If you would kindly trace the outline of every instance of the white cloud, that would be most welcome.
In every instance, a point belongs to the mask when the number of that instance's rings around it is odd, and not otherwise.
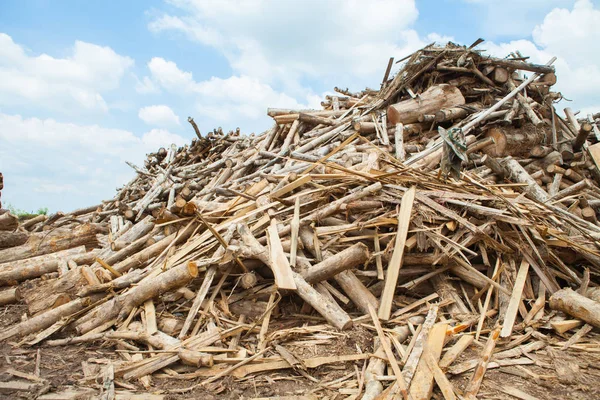
[[[123,162],[127,160],[141,165],[145,154],[174,143],[180,146],[188,143],[187,139],[161,129],[153,129],[138,137],[128,130],[104,128],[96,125],[81,125],[61,122],[51,119],[25,118],[19,115],[9,115],[0,113],[0,168],[5,178],[5,187],[2,192],[3,203],[12,203],[15,207],[31,210],[47,206],[54,210],[67,210],[96,203],[103,199],[112,197],[115,189],[132,178],[134,172]],[[32,193],[44,193],[43,197],[32,195]]]
[[[572,107],[573,109],[600,110],[600,99],[597,94],[600,86],[600,53],[594,50],[600,41],[600,11],[588,0],[578,0],[571,10],[558,8],[554,9],[546,15],[542,23],[533,28],[533,42],[528,40],[519,40],[497,45],[489,42],[486,47],[491,53],[500,56],[505,56],[512,51],[519,50],[524,55],[530,56],[532,62],[544,64],[553,56],[557,57],[555,65],[558,81],[554,89],[559,91],[567,98],[573,100],[573,103],[561,103],[563,107]]]
[[[0,105],[39,105],[50,109],[63,111],[75,108],[78,109],[107,111],[108,107],[101,93],[118,88],[121,79],[125,73],[134,63],[131,58],[119,55],[110,48],[80,41],[76,41],[68,56],[64,58],[56,58],[46,54],[32,55],[22,46],[14,42],[9,35],[0,32]]]
[[[148,64],[150,75],[149,80],[165,91],[195,99],[197,114],[202,117],[201,122],[218,124],[228,128],[236,126],[256,131],[265,129],[271,123],[264,113],[268,107],[302,108],[320,108],[320,97],[312,87],[318,82],[318,90],[340,86],[358,90],[368,87],[377,87],[382,78],[390,56],[404,56],[432,41],[449,39],[433,34],[423,38],[410,28],[419,15],[414,0],[375,0],[367,3],[357,0],[305,0],[300,7],[297,3],[275,0],[224,0],[216,2],[197,0],[166,0],[175,12],[155,16],[148,26],[151,32],[183,36],[196,43],[213,48],[226,58],[233,71],[230,76],[194,77],[191,72],[181,70],[174,62],[158,57],[152,58]]]
[[[371,85],[383,76],[387,60],[391,56],[403,56],[426,43],[410,28],[419,15],[414,0],[377,0],[366,3],[358,0],[304,1],[300,8],[297,3],[274,0],[250,0],[246,1],[228,0],[209,2],[198,0],[169,0],[168,2],[180,9],[181,15],[165,14],[154,19],[148,26],[152,32],[178,32],[203,45],[214,47],[227,58],[236,75],[256,78],[271,85],[283,84],[286,92],[293,95],[306,93],[299,82],[305,78],[331,81],[335,79],[335,84],[351,83],[362,86]]]
[[[154,105],[141,108],[138,113],[139,118],[145,122],[146,124],[165,127],[171,126],[180,125],[180,121],[178,116],[174,112],[171,108],[165,105]]]
[[[495,0],[461,0],[469,5],[469,7],[474,16],[472,19],[472,27],[478,31],[478,34],[487,39],[508,38],[521,38],[528,37],[531,33],[532,27],[539,23],[540,19],[554,8],[560,6],[567,7],[571,7],[575,0],[505,0],[501,1]]]
[[[320,98],[309,91],[304,95],[302,102],[282,92],[276,91],[269,85],[254,77],[235,75],[225,79],[215,77],[199,82],[195,80],[192,73],[180,69],[174,62],[156,56],[147,64],[151,74],[151,81],[170,93],[189,96],[194,99],[196,105],[195,109],[198,114],[203,117],[203,121],[207,120],[215,124],[221,124],[230,128],[239,126],[245,129],[265,128],[269,124],[266,109],[270,107],[295,108],[314,108],[320,106]],[[141,111],[139,117],[143,119]]]
[[[136,80],[136,84],[135,89],[137,93],[144,94],[158,93],[161,91],[158,87],[149,77],[145,77],[141,80],[134,75],[134,79]]]

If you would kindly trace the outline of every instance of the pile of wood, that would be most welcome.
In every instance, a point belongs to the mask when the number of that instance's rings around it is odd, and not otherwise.
[[[1,191],[4,187],[4,180],[3,175],[0,171],[0,210],[2,210],[1,195]]]
[[[218,393],[229,390],[222,380],[231,376],[241,384],[253,377],[268,387],[273,379],[302,379],[319,398],[428,398],[438,389],[445,399],[477,397],[487,369],[535,363],[530,353],[552,352],[551,348],[586,349],[585,336],[600,323],[600,293],[595,282],[600,269],[599,179],[600,135],[594,117],[579,118],[567,108],[564,119],[552,106],[562,96],[549,90],[557,82],[552,64],[534,65],[518,53],[500,60],[475,50],[473,46],[428,46],[407,57],[393,78],[391,59],[379,90],[368,89],[357,93],[335,88],[339,96],[326,96],[322,110],[268,109],[275,125],[258,136],[218,130],[203,136],[192,119],[188,119],[199,138],[183,148],[162,149],[149,155],[144,167],[133,166],[137,175],[110,200],[94,207],[19,223],[7,213],[0,220],[0,284],[0,304],[20,302],[27,305],[27,318],[0,331],[0,340],[19,346],[72,347],[80,343],[99,343],[115,348],[114,358],[84,369],[80,385],[101,388],[105,398],[113,398],[116,388],[152,388],[157,378],[186,383],[169,393],[206,389]],[[327,350],[340,336],[361,338],[363,344]],[[554,331],[566,340],[549,340]],[[453,376],[469,376],[463,383]]]

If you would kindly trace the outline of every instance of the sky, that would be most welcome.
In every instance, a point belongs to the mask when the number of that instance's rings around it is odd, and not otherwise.
[[[332,92],[334,85],[358,91],[368,87],[376,88],[381,81],[390,56],[399,59],[432,42],[470,44],[480,37],[487,41],[478,47],[502,58],[517,49],[536,63],[545,63],[555,55],[558,83],[555,87],[566,98],[556,108],[570,107],[584,114],[600,111],[600,5],[600,0],[416,0],[176,0],[81,1],[77,0],[4,0],[0,2],[0,171],[4,176],[1,203],[28,211],[46,207],[51,211],[68,211],[112,198],[116,189],[135,176],[125,160],[142,166],[146,154],[173,143],[182,146],[196,137],[186,118],[192,115],[203,133],[220,126],[226,131],[240,127],[243,133],[260,133],[271,126],[266,107],[318,108],[324,95]]]

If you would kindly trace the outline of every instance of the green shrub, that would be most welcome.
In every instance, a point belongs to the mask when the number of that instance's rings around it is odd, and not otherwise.
[[[30,212],[24,211],[26,210],[19,209],[15,207],[10,204],[7,204],[7,208],[10,212],[12,214],[18,217],[20,221],[30,219],[39,215],[44,214],[42,215],[47,215],[48,213],[48,209],[47,207],[39,208],[36,213],[32,211]]]

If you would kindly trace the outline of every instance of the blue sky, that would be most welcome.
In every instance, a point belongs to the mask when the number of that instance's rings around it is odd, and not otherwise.
[[[244,133],[261,132],[270,126],[265,107],[317,107],[322,97],[337,85],[355,90],[378,86],[389,56],[400,58],[433,41],[469,44],[481,36],[488,42],[480,46],[501,57],[518,49],[538,63],[557,55],[558,89],[574,103],[565,104],[585,113],[600,110],[597,94],[600,86],[599,56],[595,49],[600,38],[600,2],[587,0],[506,1],[470,0],[377,0],[368,3],[356,0],[301,1],[281,0],[231,0],[73,1],[21,1],[5,0],[0,3],[0,170],[6,178],[1,201],[26,210],[48,207],[53,211],[82,207],[112,197],[114,190],[134,176],[124,160],[142,164],[145,154],[174,142],[182,146],[195,136],[185,119],[192,115],[204,132],[220,125],[226,130],[240,127]]]

